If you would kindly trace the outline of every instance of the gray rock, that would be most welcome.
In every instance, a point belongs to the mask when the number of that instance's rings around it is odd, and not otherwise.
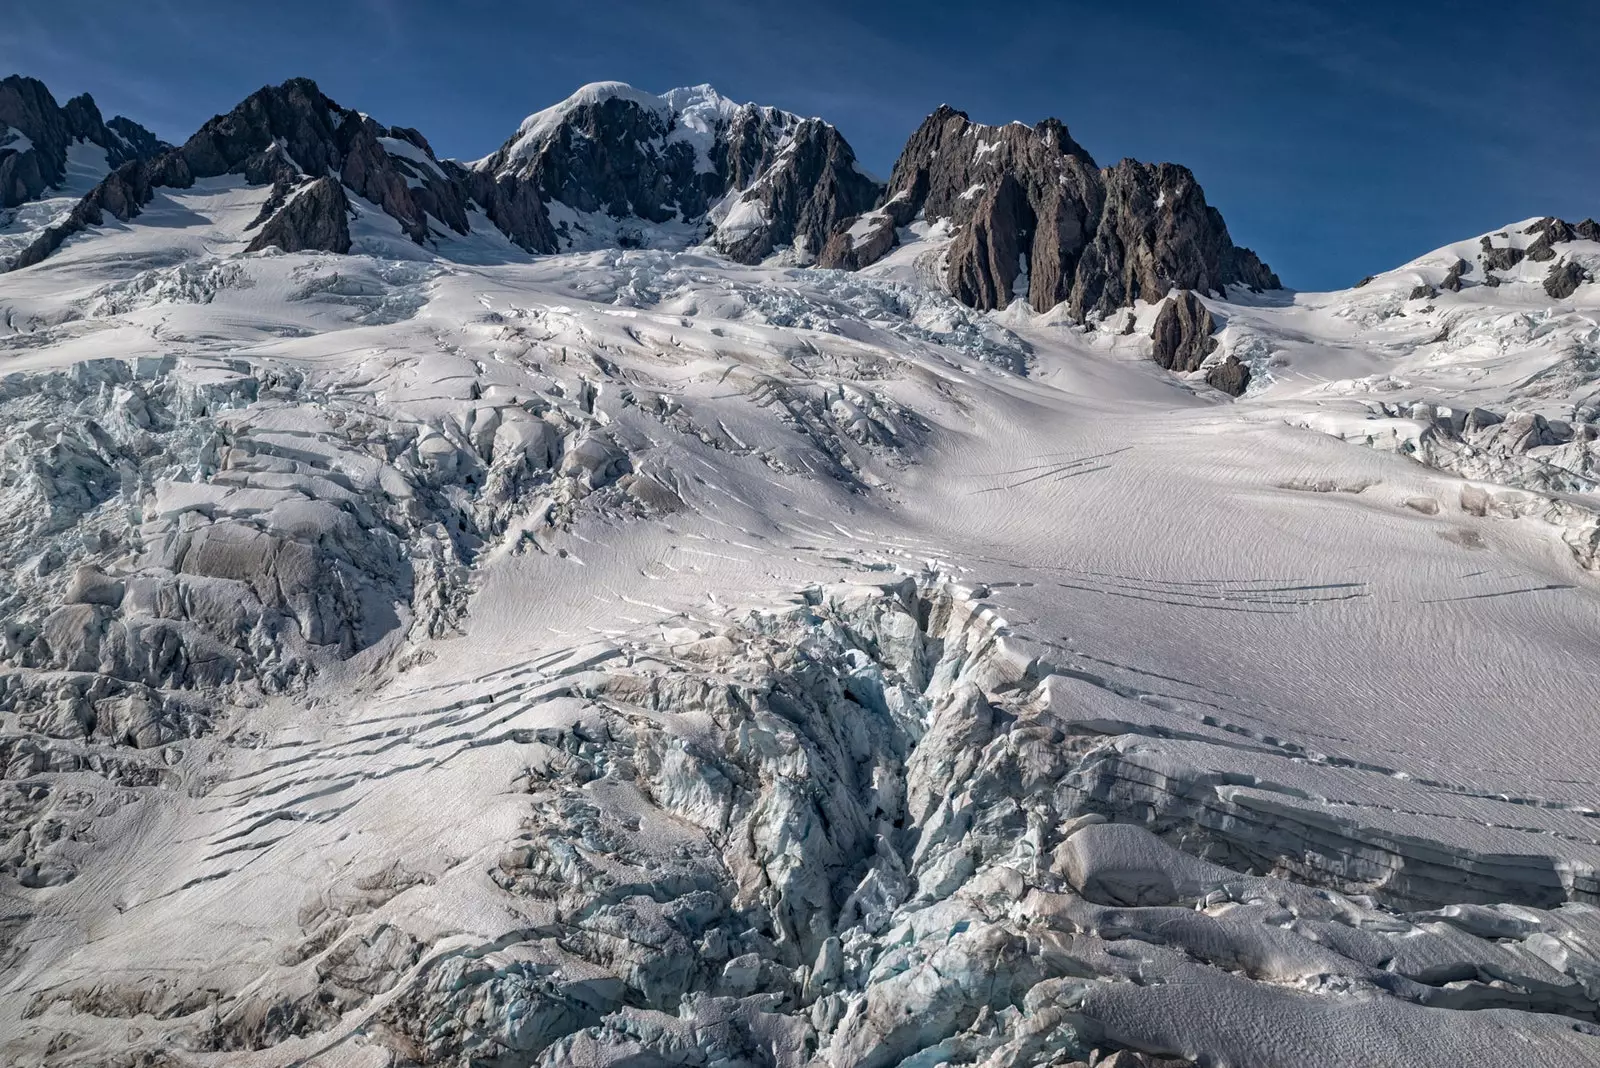
[[[1223,361],[1207,371],[1206,382],[1214,388],[1235,397],[1241,396],[1245,391],[1251,379],[1249,368],[1243,365],[1234,355],[1230,354]]]
[[[1495,247],[1490,237],[1486,236],[1480,239],[1481,257],[1486,270],[1509,270],[1521,262],[1525,255],[1523,250],[1512,247]]]
[[[1441,289],[1453,292],[1459,292],[1462,287],[1461,281],[1463,276],[1472,270],[1472,266],[1468,261],[1458,258],[1448,272],[1445,278],[1440,285]]]
[[[1180,288],[1214,293],[1233,283],[1258,289],[1279,287],[1278,279],[1248,250],[1233,246],[1220,215],[1208,206],[1190,171],[1172,164],[1141,164],[1129,159],[1102,171],[1059,121],[991,127],[972,123],[965,114],[942,106],[912,135],[892,172],[882,208],[900,225],[917,216],[950,219],[960,233],[950,255],[948,285],[957,297],[981,309],[1001,307],[1020,294],[1041,312],[1066,300],[1078,321]],[[847,245],[835,232],[821,261],[827,266],[860,267],[887,252],[894,242],[875,239],[869,247]],[[1026,270],[1027,291],[1012,291]]]
[[[1571,296],[1580,285],[1591,280],[1586,270],[1577,262],[1570,260],[1564,260],[1552,266],[1543,283],[1544,290],[1552,299],[1561,300]]]
[[[59,106],[44,84],[32,78],[13,75],[0,81],[0,127],[9,126],[21,132],[33,145],[25,152],[0,146],[0,210],[40,197],[50,187],[58,185],[66,178],[67,149],[75,142],[89,142],[104,149],[108,166],[114,168],[130,161],[152,157],[167,147],[141,126],[119,115],[106,123],[92,98],[85,93]]]
[[[1197,370],[1219,344],[1212,335],[1214,321],[1208,309],[1190,290],[1184,290],[1165,301],[1157,317],[1152,334],[1154,361],[1165,369],[1183,373]]]
[[[256,91],[227,114],[213,117],[182,146],[121,165],[77,205],[67,220],[48,229],[10,265],[13,270],[40,262],[74,234],[102,223],[104,211],[124,220],[134,218],[160,187],[187,188],[196,179],[237,173],[253,184],[273,183],[286,189],[305,176],[337,175],[340,183],[395,218],[407,235],[420,244],[429,239],[431,219],[458,233],[468,233],[467,206],[471,200],[460,174],[434,159],[426,141],[413,130],[384,127],[356,110],[343,108],[321,93],[314,82],[301,78]],[[339,244],[335,227],[326,228],[318,243],[304,247],[334,247]],[[259,236],[251,247],[294,241],[280,230],[264,243]],[[384,141],[402,141],[412,147],[391,153]],[[317,203],[326,208],[332,196],[323,190]]]
[[[1526,259],[1535,262],[1546,262],[1555,258],[1556,252],[1551,230],[1546,230],[1533,242],[1526,248]]]
[[[286,252],[297,252],[310,250],[347,253],[351,246],[348,218],[351,209],[344,190],[337,179],[326,175],[307,183],[290,193],[283,204],[265,223],[246,250],[257,251],[269,247],[276,247]]]
[[[1430,284],[1423,283],[1414,287],[1410,292],[1407,300],[1432,299],[1437,296],[1437,290]]]
[[[833,126],[816,119],[807,119],[793,133],[789,148],[750,186],[740,199],[745,204],[759,205],[765,225],[737,235],[715,235],[713,244],[735,261],[753,263],[786,246],[795,246],[817,255],[841,221],[858,216],[874,204],[882,188],[857,170],[853,150]]]
[[[1014,283],[1020,276],[1026,261],[1025,247],[1031,240],[1035,217],[1021,186],[1011,174],[1005,174],[985,193],[949,252],[948,281],[951,295],[961,302],[977,308],[1002,308],[1012,299]]]

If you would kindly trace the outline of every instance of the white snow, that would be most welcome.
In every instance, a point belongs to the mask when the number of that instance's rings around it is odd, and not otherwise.
[[[381,137],[377,140],[389,154],[405,159],[416,165],[426,173],[443,178],[443,174],[435,162],[419,147],[404,139],[389,137]],[[414,187],[421,184],[408,176],[408,185]]]
[[[19,154],[32,150],[34,143],[21,131],[0,123],[0,150],[8,150]]]
[[[310,531],[324,553],[407,521],[393,571],[363,572],[363,618],[383,633],[352,655],[272,641],[249,655],[313,658],[319,668],[278,693],[244,680],[204,695],[212,726],[143,748],[45,729],[77,707],[66,697],[5,711],[6,750],[38,811],[12,841],[29,864],[74,866],[76,878],[47,887],[8,883],[19,928],[0,1005],[0,1029],[30,1064],[54,1047],[86,1060],[149,1041],[177,1048],[246,1035],[277,1001],[338,995],[341,1007],[248,1054],[250,1064],[386,1064],[390,1029],[421,1018],[515,1042],[555,1018],[540,990],[629,991],[548,1055],[552,1065],[624,1034],[711,1034],[701,990],[643,1009],[661,961],[716,959],[717,998],[781,976],[811,1001],[763,1003],[762,1026],[795,1026],[831,1065],[954,1060],[943,1043],[1035,1034],[1079,1013],[1118,1044],[1242,1064],[1600,1064],[1591,1024],[1600,892],[1600,758],[1593,737],[1600,585],[1567,538],[1596,507],[1579,445],[1536,445],[1528,472],[1445,436],[1475,406],[1569,423],[1596,398],[1600,284],[1553,302],[1535,262],[1422,302],[1407,296],[1480,248],[1463,241],[1339,293],[1232,294],[1210,302],[1257,385],[1232,404],[1149,361],[1150,304],[1089,333],[1057,314],[976,314],[936,290],[949,221],[912,223],[891,255],[861,274],[740,266],[694,252],[618,251],[605,221],[555,207],[575,251],[533,259],[486,238],[418,249],[378,209],[357,201],[356,255],[242,253],[265,192],[224,178],[159,193],[143,216],[74,239],[41,267],[0,276],[0,369],[6,413],[0,507],[16,615],[56,612],[79,566],[107,569],[133,592],[65,606],[78,621],[148,603],[210,621],[278,588],[230,596],[160,563],[163,544],[224,520],[257,532]],[[636,926],[718,905],[738,887],[773,913],[800,899],[824,928],[748,952],[718,925],[640,958]],[[829,713],[787,719],[760,707],[781,663],[794,681],[832,671]],[[91,500],[69,446],[90,421],[127,450]],[[947,1006],[976,989],[1006,991],[985,1027],[928,1039],[895,1021],[942,1028]],[[860,835],[836,900],[815,850]],[[55,687],[100,668],[6,666]],[[1553,465],[1581,475],[1558,492],[1528,486]],[[760,225],[758,205],[733,201],[722,225]],[[1600,265],[1600,245],[1574,241],[1560,254]],[[126,361],[128,382],[85,360]],[[992,1063],[1041,1063],[1021,1046]],[[637,92],[600,82],[583,99]],[[65,525],[35,529],[47,505]]]
[[[509,154],[511,161],[519,161],[533,155],[578,107],[596,105],[615,99],[629,101],[664,118],[670,115],[670,107],[663,98],[634,88],[624,83],[615,81],[601,81],[584,85],[562,102],[530,115],[520,124],[518,134]],[[479,160],[475,166],[480,165],[485,161]]]

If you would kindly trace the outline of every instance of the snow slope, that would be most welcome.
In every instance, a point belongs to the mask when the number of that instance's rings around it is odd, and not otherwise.
[[[1552,301],[1532,263],[1489,286],[1410,299],[1480,245],[1445,249],[1349,291],[1211,300],[1222,346],[1256,373],[1239,402],[1162,371],[1148,358],[1154,306],[1088,331],[1055,314],[973,312],[924,284],[937,233],[862,274],[744,267],[698,253],[604,250],[534,259],[422,253],[376,211],[357,221],[359,256],[243,254],[243,231],[267,191],[217,179],[159,197],[135,223],[73,240],[42,266],[0,277],[0,500],[5,580],[0,1048],[16,1064],[1066,1064],[1121,1050],[1209,1065],[1600,1064],[1600,757],[1591,746],[1600,610],[1583,426],[1592,425],[1598,285]]]

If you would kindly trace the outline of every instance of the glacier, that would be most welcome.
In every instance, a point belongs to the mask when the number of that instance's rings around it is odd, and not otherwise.
[[[1553,265],[1600,277],[1600,242],[1578,235],[1538,250],[1550,220],[1523,220],[1330,294],[1242,288],[1192,295],[1210,322],[1194,368],[1157,366],[1150,337],[1170,297],[1093,315],[966,307],[943,289],[953,227],[925,217],[896,228],[891,252],[857,272],[729,260],[714,247],[580,249],[536,257],[481,231],[415,241],[396,218],[356,202],[350,253],[246,251],[272,189],[227,174],[157,191],[138,218],[71,236],[44,262],[0,276],[0,1049],[9,1063],[60,1065],[327,1065],[1260,1066],[1600,1064],[1600,767],[1592,745],[1600,559],[1600,285],[1548,290]],[[703,87],[644,103],[721,122],[732,107]],[[1226,358],[1250,372],[1237,399],[1207,384]],[[407,139],[391,147],[427,168],[432,157]]]

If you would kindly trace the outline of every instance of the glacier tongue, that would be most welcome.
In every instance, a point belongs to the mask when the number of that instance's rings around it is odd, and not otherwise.
[[[1425,885],[1456,901],[1461,888],[1402,878],[1354,896],[1328,887],[1356,881],[1336,865],[1355,851],[1337,827],[1312,819],[1280,827],[1293,799],[1250,827],[1176,811],[1164,783],[1131,784],[1116,800],[1083,787],[1107,756],[1166,734],[1138,700],[1055,671],[1025,649],[975,590],[927,573],[879,585],[812,587],[791,603],[724,622],[588,646],[496,673],[479,688],[262,769],[310,799],[366,746],[389,739],[429,764],[484,746],[513,746],[522,769],[504,803],[506,837],[468,862],[394,859],[308,891],[296,914],[301,933],[257,982],[233,992],[105,974],[36,994],[25,1016],[43,1020],[62,1002],[93,1018],[158,1017],[163,1041],[198,1052],[284,1049],[321,1059],[352,1040],[426,1063],[709,1063],[733,1057],[784,1065],[878,1066],[903,1063],[1066,1064],[1110,1047],[1196,1063],[1350,1064],[1379,1049],[1390,1064],[1493,1063],[1532,1041],[1562,1063],[1593,1063],[1600,1042],[1594,1020],[1600,989],[1600,909],[1460,904],[1407,913],[1387,901],[1417,903]],[[1292,834],[1304,858],[1329,864],[1301,878],[1241,874],[1192,854],[1274,850],[1273,834]],[[1438,860],[1370,840],[1356,847],[1400,872]],[[1215,777],[1184,787],[1226,808],[1231,789]],[[1260,1023],[1240,1028],[1217,1020],[1216,1005],[1245,1006]],[[1159,811],[1144,824],[1106,821],[1108,799],[1116,816]],[[1185,761],[1188,776],[1227,753]]]
[[[1539,311],[1535,272],[1410,299],[1414,267],[1342,294],[1208,297],[1220,350],[1259,371],[1236,402],[1156,366],[1149,336],[1160,305],[1140,304],[1124,329],[1085,329],[1061,314],[979,313],[897,273],[746,267],[706,254],[622,249],[477,265],[434,258],[379,212],[354,221],[358,248],[402,247],[406,258],[241,251],[268,192],[223,178],[157,194],[140,222],[65,244],[48,263],[1,279],[0,656],[0,1028],[6,1057],[25,1064],[1245,1065],[1600,1063],[1600,864],[1589,692],[1597,646],[1592,573],[1595,413],[1585,405],[1591,291]]]

